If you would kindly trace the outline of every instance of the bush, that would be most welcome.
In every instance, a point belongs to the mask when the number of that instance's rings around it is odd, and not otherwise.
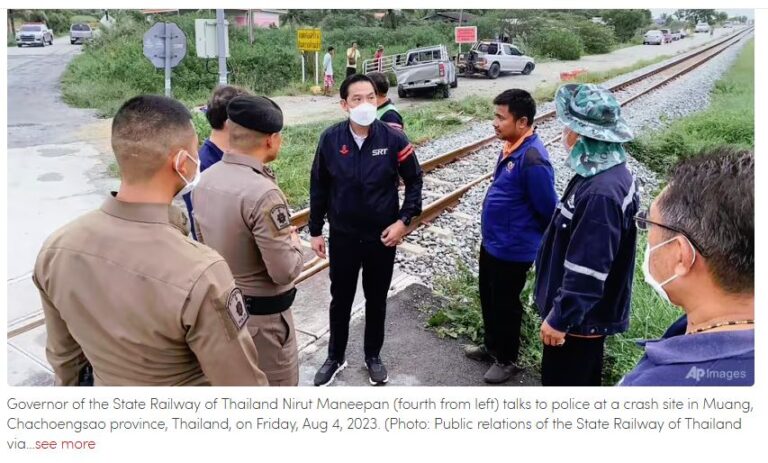
[[[534,49],[536,54],[562,60],[575,60],[580,58],[584,50],[584,46],[579,36],[565,29],[548,29],[532,34],[528,39],[528,45]]]
[[[608,27],[590,22],[582,22],[577,26],[576,30],[583,43],[586,54],[600,54],[609,53],[615,45],[615,38],[612,30]]]
[[[649,10],[605,10],[601,16],[607,20],[609,25],[613,26],[616,38],[621,42],[629,42],[635,34],[637,30],[645,26],[651,22],[651,14]]]

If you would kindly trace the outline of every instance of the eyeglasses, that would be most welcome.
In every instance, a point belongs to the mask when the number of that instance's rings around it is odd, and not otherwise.
[[[707,256],[695,240],[685,231],[678,227],[660,223],[653,221],[648,218],[649,214],[648,210],[643,210],[638,212],[638,213],[634,218],[638,229],[642,231],[647,231],[650,229],[650,225],[655,225],[680,234],[687,238],[699,254],[706,258]]]

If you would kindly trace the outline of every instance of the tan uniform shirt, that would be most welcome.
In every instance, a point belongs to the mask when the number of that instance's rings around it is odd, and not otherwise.
[[[274,296],[290,290],[303,267],[303,253],[301,247],[293,244],[290,238],[290,215],[284,196],[278,187],[271,169],[252,157],[238,154],[225,153],[221,161],[207,169],[192,194],[194,220],[198,239],[214,248],[225,258],[231,269],[238,287],[248,296]]]
[[[93,365],[95,385],[266,385],[266,377],[258,367],[257,351],[245,327],[248,317],[241,295],[225,262],[215,251],[188,238],[185,233],[186,219],[179,209],[169,205],[128,203],[109,197],[99,210],[86,214],[57,231],[45,242],[36,262],[33,279],[41,294],[47,331],[47,358],[55,370],[57,385],[77,385],[79,370],[88,360]]]

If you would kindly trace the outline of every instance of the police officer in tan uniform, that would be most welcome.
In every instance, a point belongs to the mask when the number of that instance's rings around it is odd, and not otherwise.
[[[258,354],[245,327],[248,317],[241,294],[224,259],[213,250],[188,238],[186,221],[182,212],[170,204],[175,196],[192,188],[200,177],[196,135],[188,110],[175,100],[158,96],[138,96],[127,101],[116,114],[112,126],[112,147],[120,169],[122,179],[119,192],[108,197],[100,209],[80,217],[57,231],[45,242],[36,262],[33,279],[41,294],[47,332],[47,357],[54,369],[57,385],[77,385],[80,372],[90,362],[96,385],[267,385],[266,377],[258,367]]]
[[[248,329],[259,353],[259,367],[264,371],[271,386],[282,385],[298,385],[298,365],[296,336],[291,309],[296,293],[293,282],[301,272],[303,265],[303,252],[298,236],[290,223],[289,211],[284,197],[276,183],[274,174],[267,164],[276,159],[281,146],[283,118],[281,109],[268,98],[256,96],[237,96],[227,106],[230,148],[223,156],[222,161],[206,170],[199,185],[192,194],[196,232],[199,240],[217,250],[226,260],[232,270],[238,287],[243,291],[245,304],[250,315]]]

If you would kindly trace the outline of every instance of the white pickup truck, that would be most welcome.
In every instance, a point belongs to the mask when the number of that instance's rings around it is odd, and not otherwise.
[[[418,91],[432,90],[446,98],[450,96],[450,88],[457,88],[457,76],[455,66],[444,45],[435,45],[437,46],[423,47],[409,50],[402,54],[384,56],[378,59],[370,59],[363,62],[363,73],[375,72],[394,73],[397,79],[398,96],[403,99]]]
[[[518,47],[510,43],[494,41],[482,41],[474,44],[468,53],[459,55],[458,71],[464,75],[480,73],[486,74],[490,79],[495,79],[503,72],[515,72],[527,75],[535,69],[535,62],[533,58],[525,55]]]

